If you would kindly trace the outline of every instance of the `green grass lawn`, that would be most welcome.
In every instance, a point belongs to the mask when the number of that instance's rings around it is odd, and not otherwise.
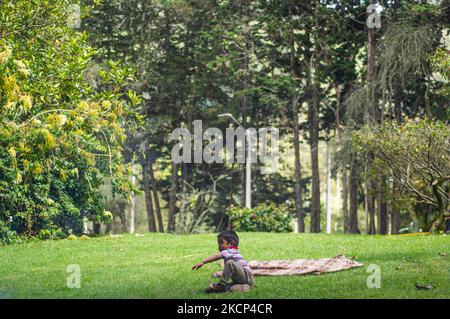
[[[211,279],[210,274],[219,268],[217,263],[209,264],[196,271],[191,270],[192,265],[216,251],[216,234],[195,235],[145,234],[144,238],[132,236],[91,238],[83,240],[38,241],[0,247],[0,297],[7,298],[450,298],[450,255],[450,236],[418,236],[414,237],[386,236],[304,234],[240,233],[240,252],[249,260],[256,260],[329,257],[341,254],[352,257],[363,263],[364,267],[329,274],[283,277],[256,277],[256,287],[250,293],[233,293],[217,295],[206,295],[203,291]],[[81,269],[81,289],[69,289],[66,284],[67,268],[71,264],[78,264]],[[369,275],[366,268],[370,264],[377,264],[381,270],[381,289],[368,289],[366,282]],[[415,282],[435,285],[435,290],[416,290]]]

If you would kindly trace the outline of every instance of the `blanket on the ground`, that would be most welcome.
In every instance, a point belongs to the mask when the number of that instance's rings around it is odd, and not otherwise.
[[[331,258],[309,259],[272,260],[270,261],[249,261],[249,265],[255,276],[276,276],[293,275],[316,274],[331,272],[335,272],[352,268],[364,266],[363,264],[352,260],[347,257],[342,255],[339,255]],[[220,277],[223,271],[218,271],[211,276],[216,277]]]

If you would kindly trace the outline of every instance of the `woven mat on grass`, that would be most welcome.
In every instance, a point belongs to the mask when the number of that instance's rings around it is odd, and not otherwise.
[[[331,258],[311,259],[272,260],[270,261],[249,261],[249,264],[255,276],[280,276],[293,275],[316,274],[334,272],[363,266],[363,264],[352,260],[347,257],[342,255],[339,255]],[[212,277],[220,277],[222,272],[221,270],[213,274]]]

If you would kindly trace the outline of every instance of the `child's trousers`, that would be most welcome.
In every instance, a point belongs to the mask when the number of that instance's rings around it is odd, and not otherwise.
[[[445,227],[443,232],[444,234],[449,233],[450,233],[450,219],[446,220],[446,222]]]
[[[247,284],[253,287],[254,283],[253,277],[246,272],[241,264],[233,260],[229,260],[225,263],[221,279],[221,283],[226,285],[230,283],[230,280],[234,284]]]

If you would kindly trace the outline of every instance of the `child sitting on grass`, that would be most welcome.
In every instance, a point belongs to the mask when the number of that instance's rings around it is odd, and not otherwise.
[[[218,247],[219,253],[211,256],[196,264],[191,268],[194,270],[201,268],[204,264],[213,262],[224,258],[225,265],[219,283],[212,283],[206,290],[207,293],[212,293],[240,291],[249,291],[254,285],[254,279],[253,274],[247,262],[238,251],[239,239],[237,235],[234,231],[224,231],[218,234]]]

